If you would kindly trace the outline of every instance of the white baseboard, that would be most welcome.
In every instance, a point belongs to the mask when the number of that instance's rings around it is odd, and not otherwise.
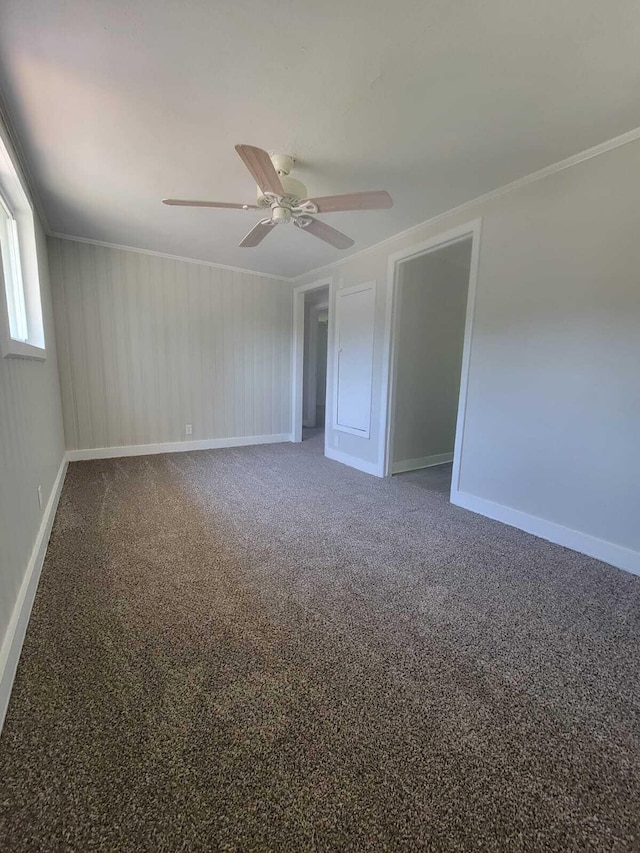
[[[287,442],[292,441],[290,433],[255,436],[247,436],[212,439],[190,440],[174,442],[71,450],[67,451],[67,457],[69,461],[76,461],[102,459],[168,453],[183,452],[197,450],[225,448]]]
[[[68,465],[66,455],[61,464],[42,518],[41,524],[37,535],[12,614],[0,651],[0,732],[4,722],[17,667],[48,544],[53,523]]]
[[[383,477],[379,464],[370,462],[354,457],[330,447],[325,446],[325,456],[333,460],[354,468],[363,472],[379,477]]]
[[[525,531],[541,538],[595,558],[636,575],[640,575],[640,552],[616,544],[558,524],[461,491],[451,492],[451,503]]]
[[[453,452],[433,455],[424,457],[399,461],[394,463],[392,469],[393,474],[406,472],[453,462]]]

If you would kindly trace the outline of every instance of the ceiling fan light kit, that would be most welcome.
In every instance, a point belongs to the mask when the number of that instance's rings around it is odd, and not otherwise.
[[[258,222],[239,245],[243,247],[253,247],[259,244],[274,226],[291,223],[339,249],[347,249],[355,242],[339,231],[314,218],[315,214],[332,212],[390,208],[394,202],[386,191],[373,191],[315,198],[308,198],[306,185],[289,175],[295,164],[295,158],[290,155],[279,153],[269,154],[261,148],[245,145],[235,145],[236,150],[256,182],[258,191],[256,205],[176,199],[163,199],[166,205],[260,210],[270,208],[270,216]]]

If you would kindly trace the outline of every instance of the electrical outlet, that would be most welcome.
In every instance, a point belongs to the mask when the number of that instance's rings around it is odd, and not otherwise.
[[[185,435],[192,435],[192,424],[186,424],[185,427]]]
[[[42,485],[38,485],[37,490],[39,508],[42,509],[43,505]]]

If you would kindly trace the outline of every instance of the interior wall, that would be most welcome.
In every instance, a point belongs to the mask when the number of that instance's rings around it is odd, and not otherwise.
[[[376,279],[377,289],[372,433],[370,439],[336,432],[328,425],[327,444],[352,464],[381,474],[383,470],[384,426],[382,407],[389,256],[480,217],[482,228],[459,486],[462,492],[624,548],[637,555],[640,545],[637,509],[640,504],[640,456],[637,437],[640,420],[640,287],[637,280],[640,267],[640,209],[635,175],[640,174],[640,142],[633,141],[549,175],[464,207],[320,272],[316,270],[295,282],[300,285],[331,273],[341,288]]]
[[[396,364],[394,394],[392,462],[394,472],[409,470],[448,460],[453,456],[457,416],[471,254],[471,239],[466,240],[404,262],[400,267],[398,279],[396,337]]]
[[[43,518],[43,510],[39,507],[37,487],[42,486],[44,508],[47,504],[64,456],[64,442],[59,382],[45,236],[36,214],[36,241],[46,349],[46,361],[39,361],[22,358],[0,358],[0,640],[10,641],[7,631]],[[5,642],[0,657],[0,677],[2,673],[3,656],[7,651]],[[7,143],[6,129],[0,124],[0,132]]]
[[[292,285],[273,278],[50,237],[49,250],[59,348],[65,430],[68,449],[104,448],[195,440],[290,434],[290,404],[292,315]],[[185,435],[186,424],[192,424],[192,435]]]

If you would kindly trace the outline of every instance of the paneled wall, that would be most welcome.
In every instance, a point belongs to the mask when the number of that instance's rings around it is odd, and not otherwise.
[[[114,447],[205,439],[290,434],[290,409],[292,310],[291,285],[276,279],[139,253],[49,237],[49,254],[53,287],[66,438],[68,449]],[[192,436],[185,435],[185,424],[192,424]]]
[[[22,358],[0,358],[0,678],[11,638],[7,631],[43,517],[43,511],[39,506],[37,488],[42,485],[43,507],[47,504],[64,456],[64,442],[55,341],[47,260],[46,237],[36,220],[37,251],[47,360],[39,361]],[[0,719],[4,708],[5,695],[0,684]]]

